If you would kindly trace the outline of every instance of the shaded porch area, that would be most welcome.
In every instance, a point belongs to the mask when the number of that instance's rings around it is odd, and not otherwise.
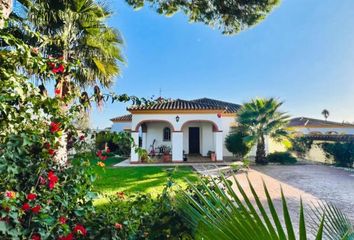
[[[222,132],[214,122],[205,120],[189,120],[177,126],[167,121],[152,120],[148,121],[141,121],[132,131],[132,137],[134,140],[135,145],[132,149],[131,154],[131,163],[153,163],[180,162],[199,163],[223,161],[223,143]],[[137,146],[145,150],[149,157],[150,158],[143,158],[136,151]]]

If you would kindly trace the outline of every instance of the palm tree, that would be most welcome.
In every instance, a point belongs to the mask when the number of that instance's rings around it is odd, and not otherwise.
[[[327,122],[327,118],[328,118],[330,114],[328,110],[326,109],[324,109],[321,113],[324,117]]]
[[[50,38],[50,43],[40,48],[43,53],[54,58],[62,58],[64,62],[75,63],[78,67],[65,71],[59,82],[70,84],[74,84],[81,87],[89,86],[93,86],[98,83],[104,87],[108,87],[112,85],[114,78],[120,74],[120,70],[118,62],[124,62],[120,49],[122,43],[122,39],[118,31],[107,26],[105,22],[111,13],[94,0],[76,0],[72,1],[60,0],[38,0],[32,1],[20,0],[26,9],[28,20],[36,31]]]
[[[244,138],[245,142],[251,145],[257,145],[256,158],[256,163],[265,164],[267,163],[265,148],[265,137],[267,136],[276,141],[283,142],[283,143],[288,142],[288,133],[286,129],[288,122],[288,117],[285,113],[278,111],[283,102],[279,102],[273,98],[268,99],[262,98],[252,99],[250,102],[244,104],[238,112],[236,119],[240,127],[246,131],[247,137]]]
[[[284,224],[281,223],[281,216],[276,209],[265,183],[263,186],[266,198],[265,203],[260,199],[251,182],[248,180],[251,197],[251,199],[234,175],[235,187],[231,186],[232,182],[221,175],[221,182],[211,178],[210,182],[203,181],[199,184],[189,183],[190,187],[189,191],[181,190],[176,196],[178,209],[179,209],[187,224],[193,228],[195,232],[195,239],[218,240],[247,240],[251,239],[268,240],[306,240],[308,235],[313,234],[313,239],[319,240],[326,239],[350,240],[354,238],[354,226],[346,216],[337,208],[333,204],[320,203],[310,208],[309,214],[305,214],[305,208],[300,200],[298,239],[296,236],[296,231],[293,226],[294,224],[288,209],[288,204],[282,191],[281,196]],[[307,231],[309,226],[312,231]]]

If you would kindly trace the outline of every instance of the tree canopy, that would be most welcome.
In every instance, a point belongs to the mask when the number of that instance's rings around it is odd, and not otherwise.
[[[230,0],[228,1],[218,0],[144,0],[126,0],[128,4],[132,6],[136,9],[140,9],[146,4],[154,8],[158,13],[170,16],[179,11],[184,12],[188,17],[190,22],[200,22],[213,27],[220,29],[223,34],[235,34],[260,22],[279,4],[280,0]]]

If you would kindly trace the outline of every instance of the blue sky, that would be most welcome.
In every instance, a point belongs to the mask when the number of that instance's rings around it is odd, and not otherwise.
[[[122,76],[118,78],[112,90],[118,93],[125,93],[142,97],[157,96],[161,87],[163,97],[189,99],[208,97],[238,103],[242,103],[254,97],[276,97],[285,102],[283,109],[293,116],[304,116],[322,118],[321,111],[325,108],[330,111],[330,120],[354,122],[354,116],[354,4],[354,0],[285,0],[260,24],[233,36],[224,36],[216,29],[212,29],[202,24],[190,24],[182,13],[168,18],[157,14],[151,8],[146,7],[136,12],[123,1],[109,0],[109,7],[115,13],[108,23],[120,30],[125,42],[123,50],[127,63],[122,69]],[[111,125],[110,118],[126,113],[127,104],[106,104],[101,111],[92,110],[91,127],[107,127]]]

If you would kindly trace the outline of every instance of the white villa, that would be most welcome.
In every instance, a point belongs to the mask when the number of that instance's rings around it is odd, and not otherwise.
[[[172,162],[182,162],[185,155],[206,157],[209,152],[214,152],[216,156],[216,161],[222,161],[227,157],[233,156],[225,147],[225,137],[229,134],[232,127],[236,127],[235,119],[237,110],[241,107],[240,105],[208,98],[202,98],[193,100],[184,100],[178,99],[158,102],[152,105],[133,106],[127,109],[131,114],[121,116],[111,119],[113,123],[110,131],[129,131],[136,145],[146,149],[148,153],[157,152],[160,146],[171,148],[172,158]],[[291,119],[289,126],[291,130],[299,135],[343,135],[354,135],[354,125],[350,124],[326,121],[317,119],[302,117]],[[283,151],[287,150],[283,146],[266,138],[266,152]],[[139,163],[139,157],[132,146],[130,163]],[[251,157],[255,155],[255,147],[250,153]]]
[[[135,143],[139,145],[139,135],[141,138],[140,146],[149,152],[160,145],[169,146],[172,150],[172,162],[183,162],[183,154],[207,156],[209,151],[215,152],[217,161],[222,161],[225,156],[233,156],[225,147],[224,142],[226,135],[230,132],[230,128],[235,125],[235,120],[236,112],[240,107],[240,105],[207,98],[203,98],[189,101],[180,99],[165,101],[148,106],[134,106],[127,109],[131,114],[118,117],[111,119],[113,123],[111,131],[115,131],[130,130]],[[138,154],[132,148],[131,155],[131,163],[139,162]]]

